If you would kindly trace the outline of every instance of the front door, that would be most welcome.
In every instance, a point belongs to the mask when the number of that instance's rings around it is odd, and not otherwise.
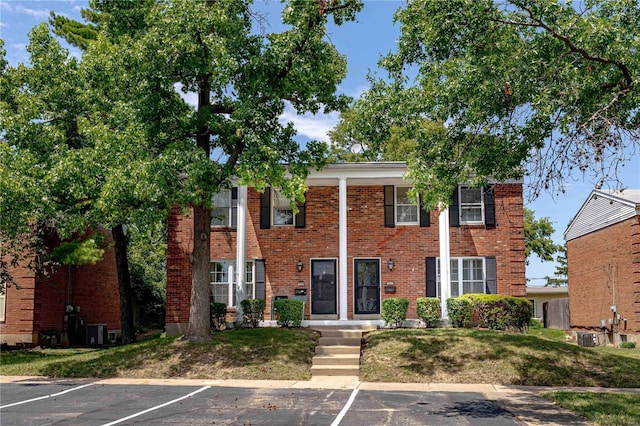
[[[355,314],[380,314],[380,263],[379,259],[354,259],[354,287],[355,306],[354,308]]]
[[[311,260],[311,315],[318,315],[337,314],[336,263],[336,259],[321,259],[319,260]]]

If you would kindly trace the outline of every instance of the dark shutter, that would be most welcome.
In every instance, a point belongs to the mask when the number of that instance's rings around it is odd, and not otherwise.
[[[295,216],[294,223],[295,221],[295,228],[305,228],[306,224],[306,202],[302,202],[304,203],[297,203],[298,212]]]
[[[430,211],[425,209],[421,201],[422,201],[420,196],[419,199],[419,225],[422,227],[426,227],[430,226]]]
[[[394,185],[384,185],[384,223],[385,227],[395,227],[394,210],[395,209],[394,202]]]
[[[486,271],[486,292],[489,294],[497,294],[497,276],[496,278],[497,273],[496,258],[495,256],[485,257]]]
[[[495,208],[494,185],[483,188],[484,202],[485,225],[492,226],[496,226]]]
[[[453,193],[451,205],[449,207],[449,223],[451,227],[460,227],[459,216],[459,192],[457,186]]]
[[[437,290],[436,259],[435,257],[426,257],[426,297],[436,297],[437,293]]]
[[[264,192],[261,194],[260,201],[260,229],[270,229],[271,201],[271,188],[266,188]]]
[[[231,228],[237,228],[237,217],[238,195],[238,188],[234,186],[231,190],[231,211],[230,224]]]
[[[255,271],[255,299],[261,299],[266,300],[266,276],[265,259],[254,259]]]

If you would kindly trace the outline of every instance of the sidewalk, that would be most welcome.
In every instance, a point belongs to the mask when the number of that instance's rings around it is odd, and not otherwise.
[[[493,401],[513,416],[524,425],[590,425],[587,421],[573,413],[558,406],[540,396],[540,392],[556,390],[564,390],[594,392],[623,392],[640,394],[640,389],[582,388],[563,388],[495,385],[488,384],[394,383],[360,382],[357,377],[334,377],[327,376],[306,381],[284,380],[233,380],[179,379],[103,379],[91,380],[96,384],[182,386],[199,386],[278,389],[354,389],[374,391],[432,392],[439,393],[479,393],[485,396],[487,400]],[[42,377],[18,376],[0,376],[0,383],[20,382],[25,383],[53,383],[85,381],[90,379],[53,379]]]

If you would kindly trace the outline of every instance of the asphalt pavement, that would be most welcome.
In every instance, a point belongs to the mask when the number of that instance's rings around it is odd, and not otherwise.
[[[7,425],[287,425],[369,426],[444,425],[586,425],[590,423],[539,396],[540,388],[491,385],[377,383],[361,382],[355,377],[330,377],[305,381],[188,380],[68,379],[50,379],[39,377],[4,377],[0,378],[0,425]],[[640,393],[639,388],[624,391]]]

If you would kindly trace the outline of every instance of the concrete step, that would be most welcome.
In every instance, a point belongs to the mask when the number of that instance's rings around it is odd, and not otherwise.
[[[342,346],[355,346],[360,347],[361,343],[361,338],[357,337],[320,337],[318,343],[321,346],[333,346],[337,345]]]
[[[312,365],[316,366],[345,365],[358,366],[360,361],[359,354],[332,354],[330,355],[317,355],[312,358]]]
[[[313,377],[322,376],[359,376],[359,366],[330,365],[320,365],[318,366],[311,366],[311,372]]]
[[[318,331],[329,330],[351,330],[370,331],[377,330],[379,326],[375,325],[342,324],[340,325],[325,325],[311,326],[311,328]]]
[[[350,346],[334,345],[332,346],[316,346],[315,351],[317,355],[345,354],[355,354],[360,355],[360,350],[361,350],[360,346]]]
[[[322,330],[321,333],[322,337],[326,337],[347,338],[362,338],[362,330]]]

